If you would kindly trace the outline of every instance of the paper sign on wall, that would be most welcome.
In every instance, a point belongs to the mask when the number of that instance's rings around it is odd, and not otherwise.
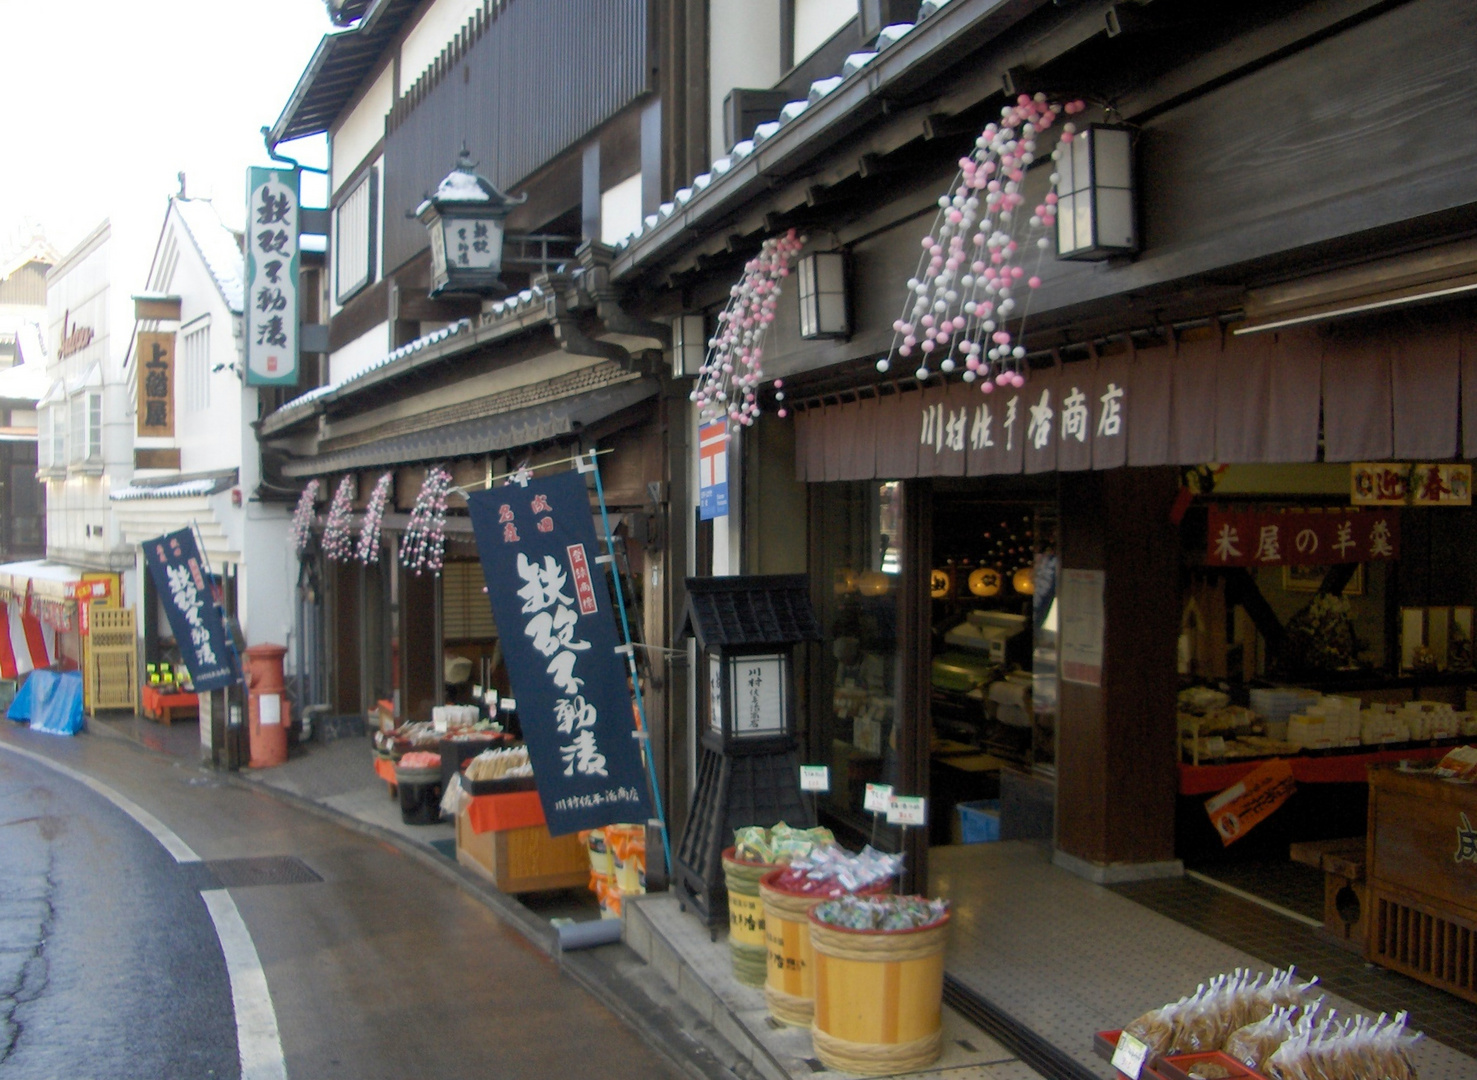
[[[1102,675],[1104,640],[1104,616],[1103,599],[1105,576],[1104,571],[1063,569],[1060,573],[1058,592],[1060,627],[1060,670],[1063,681],[1098,687],[1102,685]]]

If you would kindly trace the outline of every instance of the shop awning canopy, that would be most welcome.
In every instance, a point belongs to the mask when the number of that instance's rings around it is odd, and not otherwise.
[[[1401,460],[1438,461],[1477,454],[1477,326],[1413,327],[1400,336],[1294,330],[1241,337],[1213,333],[1208,337],[1035,370],[1022,389],[1000,388],[985,396],[977,383],[931,381],[920,389],[886,393],[864,386],[852,400],[813,402],[796,417],[796,479],[809,482],[1074,471],[1132,466]]]
[[[286,476],[305,477],[356,469],[446,460],[515,449],[577,433],[582,428],[655,396],[660,386],[653,378],[636,379],[521,409],[378,440],[347,449],[292,461],[283,467]]]
[[[40,560],[0,564],[0,599],[12,597],[24,597],[29,587],[33,596],[49,600],[68,602],[74,599],[72,586],[81,581],[84,571],[76,567]]]

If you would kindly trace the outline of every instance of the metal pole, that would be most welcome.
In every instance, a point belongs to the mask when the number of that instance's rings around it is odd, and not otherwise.
[[[646,721],[643,696],[635,658],[635,649],[630,630],[620,571],[615,559],[615,546],[610,524],[596,452],[590,451],[588,467],[579,464],[580,471],[593,471],[600,510],[605,542],[613,575],[627,662],[635,697],[638,728],[636,734],[641,743],[642,753],[646,765],[656,813],[660,824],[667,874],[672,874],[672,862],[669,835],[650,743],[649,727]]]

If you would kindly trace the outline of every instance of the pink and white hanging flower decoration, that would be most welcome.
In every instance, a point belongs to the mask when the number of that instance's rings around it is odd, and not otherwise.
[[[380,558],[382,526],[394,473],[386,472],[379,479],[369,498],[364,514],[356,552],[357,560],[366,565],[378,563]]]
[[[443,466],[435,466],[428,471],[411,513],[409,523],[402,538],[400,549],[402,566],[419,575],[428,570],[438,576],[444,563],[445,529],[447,501],[452,479],[451,474]]]
[[[981,390],[988,394],[998,386],[1023,387],[1026,351],[1021,342],[1032,292],[1040,286],[1039,265],[1052,244],[1049,234],[1056,221],[1057,196],[1054,190],[1029,213],[1022,193],[1027,169],[1035,159],[1039,135],[1054,125],[1061,115],[1081,112],[1083,102],[1054,103],[1039,95],[1023,95],[1002,110],[1000,122],[986,125],[972,152],[959,160],[960,170],[949,192],[938,199],[939,211],[932,232],[924,238],[917,272],[907,283],[909,297],[893,327],[896,334],[889,357],[877,362],[878,371],[888,371],[894,356],[916,364],[915,376],[922,382],[937,372],[950,373],[961,367],[964,381],[982,380]],[[1066,122],[1060,142],[1071,143],[1076,127]],[[1026,270],[1027,258],[1035,258],[1034,270]],[[1018,325],[1014,336],[1007,327],[1012,321]]]
[[[354,541],[350,534],[354,480],[353,474],[343,476],[333,496],[325,522],[322,543],[322,549],[326,558],[334,562],[347,562],[354,554]]]
[[[293,547],[299,558],[306,554],[312,539],[312,527],[316,516],[315,511],[316,501],[321,490],[321,482],[315,478],[306,485],[295,508],[290,529],[290,536]]]
[[[708,352],[690,399],[699,404],[704,421],[725,417],[731,431],[752,424],[759,414],[758,389],[763,379],[762,355],[764,334],[773,322],[783,279],[789,275],[791,263],[806,240],[791,229],[785,235],[765,240],[758,255],[746,264],[741,280],[731,288],[728,306],[718,315],[718,330],[708,343]],[[783,401],[782,391],[775,396]],[[782,407],[779,416],[787,415]]]

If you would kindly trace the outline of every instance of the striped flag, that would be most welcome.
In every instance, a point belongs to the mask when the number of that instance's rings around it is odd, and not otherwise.
[[[13,601],[0,601],[0,678],[15,679],[36,669],[48,667],[55,652],[55,631],[26,610],[26,604]]]

